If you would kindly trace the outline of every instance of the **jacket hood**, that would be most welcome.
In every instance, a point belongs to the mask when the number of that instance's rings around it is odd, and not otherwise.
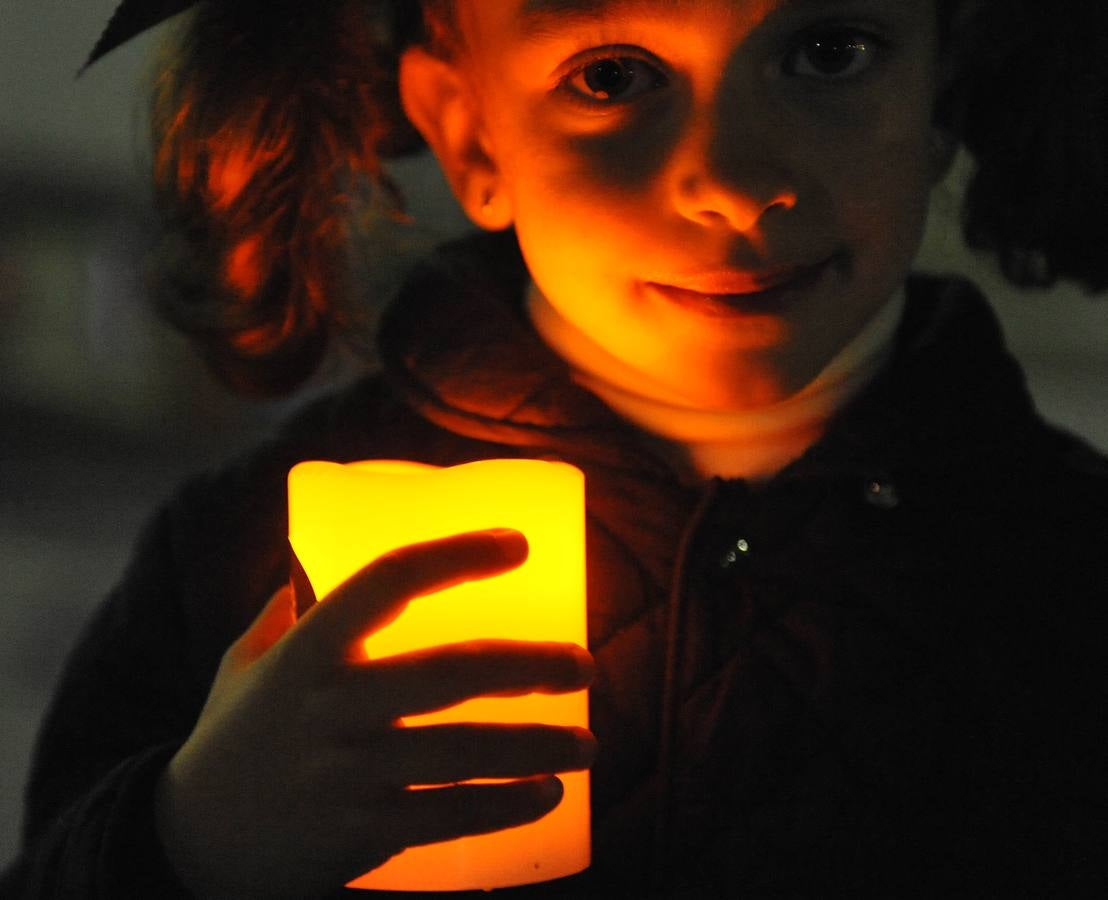
[[[535,333],[524,306],[529,276],[513,229],[501,232],[472,234],[445,244],[415,268],[383,316],[378,333],[378,349],[386,377],[420,416],[466,437],[564,454],[639,470],[669,470],[669,465],[650,452],[631,426],[570,377],[569,367]],[[929,456],[939,468],[966,462],[963,456],[999,452],[1036,420],[1020,367],[1005,349],[997,319],[976,286],[964,279],[913,274],[906,281],[907,303],[890,363],[834,420],[821,440],[780,474],[893,469]]]

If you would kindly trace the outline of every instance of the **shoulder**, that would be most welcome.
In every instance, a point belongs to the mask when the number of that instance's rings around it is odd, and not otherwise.
[[[1047,425],[1047,438],[1052,450],[1058,457],[1063,470],[1071,477],[1087,483],[1088,488],[1095,492],[1099,489],[1101,493],[1108,489],[1108,457],[1085,440],[1061,429]]]
[[[216,654],[249,624],[265,599],[288,578],[287,519],[287,475],[295,463],[312,458],[340,462],[375,456],[374,437],[388,430],[376,427],[392,418],[402,418],[379,376],[369,376],[352,385],[307,403],[274,432],[273,436],[241,456],[186,480],[172,495],[156,519],[167,571],[164,577],[174,581],[184,616]],[[218,655],[200,665],[213,664]]]
[[[266,517],[269,505],[262,500],[266,495],[282,491],[289,467],[307,458],[343,462],[375,455],[376,447],[410,419],[410,413],[395,396],[379,373],[373,373],[349,385],[308,401],[293,411],[274,431],[271,436],[247,452],[215,468],[198,474],[183,484],[171,500],[170,512],[174,525],[183,532],[190,531],[196,517],[227,521]]]
[[[1085,440],[1043,421],[1035,434],[1034,444],[1022,453],[1020,461],[1025,483],[1029,486],[1027,508],[1039,530],[1052,529],[1060,542],[1076,547],[1087,545],[1088,552],[1102,562],[1101,569],[1108,578],[1108,498],[1108,458]],[[1102,583],[1101,588],[1108,588],[1108,583]]]
[[[976,548],[970,555],[1002,561],[1005,571],[1032,570],[1049,579],[1065,565],[1083,567],[1087,575],[1098,573],[1100,590],[1108,580],[1108,462],[1105,456],[1085,441],[1044,420],[1035,405],[1019,363],[1006,348],[1002,330],[991,305],[975,284],[963,278],[914,273],[907,282],[908,301],[897,340],[897,355],[880,411],[900,424],[907,468],[920,479],[921,504],[933,512],[932,521],[944,521],[947,534],[960,534]]]
[[[188,593],[212,593],[217,575],[221,591],[271,593],[287,576],[287,475],[296,463],[307,460],[323,460],[343,463],[363,459],[413,459],[444,466],[472,456],[477,442],[446,432],[415,413],[381,373],[373,373],[324,397],[313,399],[291,415],[268,441],[218,469],[202,473],[183,484],[170,501],[166,515],[173,555],[185,568]]]

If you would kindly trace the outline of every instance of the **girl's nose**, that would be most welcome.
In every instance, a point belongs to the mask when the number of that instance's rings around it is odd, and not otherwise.
[[[720,182],[705,182],[689,187],[681,204],[681,212],[689,219],[710,228],[727,229],[742,233],[750,233],[757,227],[764,214],[772,209],[788,210],[793,208],[797,203],[795,193],[788,190],[756,192],[738,191]]]
[[[797,203],[796,191],[783,166],[752,146],[738,147],[734,137],[727,138],[714,129],[705,128],[685,142],[673,160],[675,203],[681,215],[708,228],[748,233],[757,227],[763,215],[772,209],[790,211]]]

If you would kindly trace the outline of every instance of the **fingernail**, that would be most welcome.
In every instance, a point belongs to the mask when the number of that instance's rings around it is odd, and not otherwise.
[[[577,667],[578,679],[582,683],[587,685],[591,683],[595,677],[595,663],[594,659],[587,649],[574,644],[574,661]]]
[[[519,531],[507,528],[494,528],[487,532],[494,540],[500,553],[506,562],[511,563],[521,562],[527,558],[529,548],[526,537]]]
[[[540,796],[545,800],[553,802],[560,801],[563,795],[564,789],[561,781],[556,777],[551,777],[540,782],[539,788]]]
[[[578,729],[576,736],[576,746],[575,750],[578,764],[582,767],[588,767],[592,765],[596,755],[598,745],[594,736],[589,732],[583,729]]]

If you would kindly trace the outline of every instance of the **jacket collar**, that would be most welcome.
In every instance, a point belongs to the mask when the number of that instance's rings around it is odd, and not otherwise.
[[[414,269],[381,320],[377,345],[386,377],[417,412],[439,426],[465,436],[660,475],[669,474],[669,465],[653,453],[634,429],[571,378],[567,365],[535,334],[523,306],[528,274],[513,230],[469,235],[444,245]],[[1034,421],[1034,410],[1017,363],[1006,352],[996,318],[975,285],[962,279],[912,274],[907,281],[907,305],[891,361],[880,375],[835,418],[822,440],[777,476],[784,478],[962,465],[968,456],[997,453],[1017,439],[1015,432]]]

